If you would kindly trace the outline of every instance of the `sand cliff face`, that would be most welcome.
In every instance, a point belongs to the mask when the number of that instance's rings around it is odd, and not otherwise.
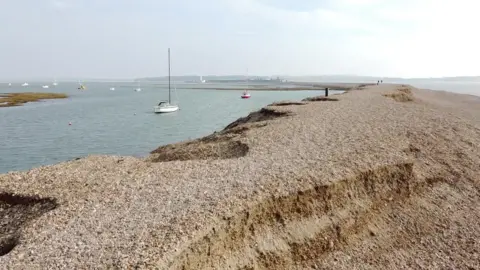
[[[40,268],[50,269],[61,268],[234,269],[438,269],[443,268],[480,269],[480,193],[480,98],[470,96],[416,89],[406,86],[379,85],[335,96],[335,103],[320,98],[273,104],[233,123],[221,131],[201,139],[160,147],[145,161],[131,157],[95,156],[23,172],[0,175],[0,265],[13,269]]]

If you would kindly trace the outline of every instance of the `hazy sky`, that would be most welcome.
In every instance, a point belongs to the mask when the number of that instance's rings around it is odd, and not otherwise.
[[[47,77],[67,77],[122,78],[167,75],[167,48],[172,47],[172,75],[245,74],[248,68],[250,74],[267,75],[274,74],[307,75],[343,74],[414,77],[437,76],[480,75],[480,40],[478,33],[480,2],[472,0],[279,0],[0,0],[0,78]]]

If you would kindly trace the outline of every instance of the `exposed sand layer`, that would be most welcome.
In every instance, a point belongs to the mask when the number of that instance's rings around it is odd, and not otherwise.
[[[323,96],[317,96],[315,97],[309,97],[302,100],[303,101],[338,101],[338,99],[336,98],[327,97]]]
[[[93,156],[31,170],[0,175],[0,266],[9,269],[131,269],[135,268],[150,269],[480,269],[480,97],[416,89],[406,86],[378,85],[335,96],[336,102],[309,101],[273,104],[236,121],[221,131],[201,139],[157,148],[148,159],[112,156]]]
[[[4,193],[0,193],[0,225],[0,256],[7,254],[18,244],[19,234],[19,229],[27,222],[55,208],[56,206],[55,200],[49,198],[45,199],[37,198],[34,196],[26,196]]]

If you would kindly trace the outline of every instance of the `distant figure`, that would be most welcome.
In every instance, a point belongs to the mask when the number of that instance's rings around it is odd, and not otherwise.
[[[380,80],[380,83],[383,83],[383,80]]]
[[[378,79],[377,81],[377,85],[379,85],[380,81]]]

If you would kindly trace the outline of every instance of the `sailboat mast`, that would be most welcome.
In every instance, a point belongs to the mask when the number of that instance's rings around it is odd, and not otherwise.
[[[247,85],[247,89],[250,89],[249,88],[249,80],[248,69],[248,67],[246,71],[247,71],[246,81]],[[245,90],[247,91],[249,90]]]
[[[171,76],[170,72],[171,74],[170,61],[170,48],[168,48],[168,69],[169,85],[169,105],[171,102],[171,81],[170,76]]]

